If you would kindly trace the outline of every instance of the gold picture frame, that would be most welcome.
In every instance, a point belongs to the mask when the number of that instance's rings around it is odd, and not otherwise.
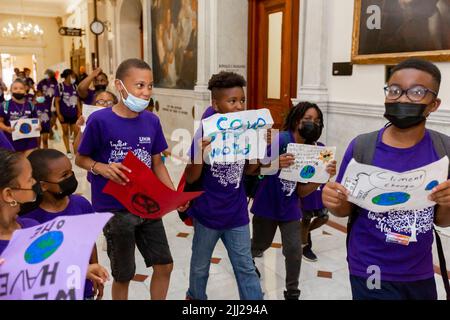
[[[443,15],[441,9],[443,1],[445,6],[450,6],[450,0],[423,0],[411,1],[418,6],[417,14],[410,10],[406,11],[401,8],[400,0],[355,0],[354,11],[354,17],[352,43],[352,62],[355,64],[396,64],[405,59],[413,57],[422,58],[437,62],[443,62],[450,61],[450,16],[442,17],[433,15],[432,18],[441,22],[444,27],[436,27],[432,30],[428,30],[432,36],[436,36],[437,42],[442,47],[436,50],[405,50],[400,43],[407,44],[410,39],[417,43],[416,47],[421,47],[419,41],[433,43],[427,37],[427,32],[414,33],[414,27],[419,28],[421,22],[427,21],[424,13],[429,14],[433,13],[435,9],[439,11],[439,15]],[[378,5],[380,8],[381,29],[374,31],[379,34],[373,38],[374,32],[361,29],[362,24],[361,17],[367,14],[368,5]],[[409,21],[404,23],[409,23],[412,28],[402,25],[397,29],[387,30],[383,30],[383,26],[386,26],[386,22],[401,21],[395,14],[406,16],[406,12],[410,13]],[[397,36],[397,39],[401,39],[397,50],[394,38],[399,32],[403,32],[401,36]],[[381,44],[390,43],[391,47],[388,48],[387,52],[383,52]],[[366,48],[361,51],[362,46],[367,46],[368,41],[372,47],[372,53],[370,48]],[[396,11],[391,9],[393,5],[397,5],[401,9]],[[387,35],[388,41],[384,42],[383,34]],[[418,15],[411,18],[411,14],[416,14]],[[411,29],[409,38],[407,33]],[[411,26],[411,21],[415,23]],[[432,44],[428,46],[432,49]],[[427,28],[432,29],[428,25]],[[415,36],[419,33],[419,37]]]

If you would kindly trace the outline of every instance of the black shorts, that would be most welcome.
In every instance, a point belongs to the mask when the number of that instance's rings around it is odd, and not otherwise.
[[[67,124],[72,125],[76,124],[77,120],[78,122],[78,117],[67,117],[63,116],[63,122],[62,120],[61,124]]]
[[[107,224],[104,229],[104,234],[107,241],[107,251],[111,264],[112,275],[115,281],[120,282],[130,282],[134,277],[136,269],[135,258],[135,247],[137,247],[143,257],[147,267],[151,267],[155,265],[165,265],[172,264],[173,260],[162,220],[152,220],[144,219],[135,215],[125,211],[114,213],[114,216]]]

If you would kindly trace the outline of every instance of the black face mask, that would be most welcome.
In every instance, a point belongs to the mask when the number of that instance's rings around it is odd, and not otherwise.
[[[95,85],[95,91],[97,92],[106,91],[107,87],[106,85]]]
[[[426,121],[426,117],[424,116],[424,112],[427,106],[426,104],[400,103],[386,103],[385,106],[386,109],[385,118],[389,120],[394,126],[400,129],[408,129],[417,126]]]
[[[58,184],[61,190],[61,192],[57,193],[51,193],[55,198],[59,200],[63,199],[68,196],[72,195],[76,190],[78,186],[78,182],[74,174],[72,175],[66,179],[58,183],[54,183],[54,184]]]
[[[25,215],[39,208],[40,204],[42,203],[43,197],[43,192],[41,188],[41,186],[39,182],[37,182],[33,185],[32,190],[35,192],[36,196],[35,200],[30,202],[22,203],[20,205],[20,209],[19,216]]]
[[[299,135],[305,139],[307,144],[311,144],[317,142],[319,139],[322,133],[322,128],[318,125],[311,121],[304,121],[306,122],[302,122],[301,126],[299,129]]]
[[[25,94],[21,93],[13,93],[12,95],[15,99],[20,100],[22,100],[25,96]]]

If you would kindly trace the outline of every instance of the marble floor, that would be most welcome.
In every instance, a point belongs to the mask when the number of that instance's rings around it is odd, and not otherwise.
[[[345,242],[346,234],[331,224],[312,232],[313,251],[318,255],[318,262],[308,262],[303,260],[300,280],[301,300],[348,300],[352,299],[347,268]],[[174,264],[168,296],[168,300],[184,300],[189,280],[189,267],[193,229],[184,225],[175,211],[164,218],[164,222],[170,246],[174,260]],[[284,259],[281,248],[281,236],[277,231],[272,248],[268,249],[262,258],[256,258],[256,264],[262,275],[261,282],[263,291],[267,300],[283,300],[283,296],[285,273]],[[212,300],[235,300],[239,299],[237,287],[230,262],[223,244],[220,241],[214,253],[207,290],[208,297]],[[152,269],[147,269],[140,253],[136,249],[136,261],[137,267],[135,280],[130,283],[129,298],[133,300],[145,300],[150,298],[149,290]],[[77,192],[90,199],[90,186],[86,179],[86,173],[74,165],[74,170],[79,181],[79,187]],[[166,164],[173,180],[176,185],[181,176],[184,166],[175,164],[172,158],[168,158]],[[109,260],[106,253],[106,242],[101,234],[97,242],[100,263],[109,270]],[[435,274],[440,299],[445,299],[445,293],[440,275]],[[112,281],[106,284],[104,296],[104,300],[110,300]],[[62,141],[51,141],[49,146],[64,151]]]

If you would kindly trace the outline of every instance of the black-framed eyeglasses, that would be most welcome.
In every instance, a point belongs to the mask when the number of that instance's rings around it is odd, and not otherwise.
[[[98,100],[94,103],[96,103],[96,105],[106,107],[110,107],[114,106],[114,101],[110,100],[104,100],[100,99],[102,100]]]
[[[385,86],[384,90],[386,98],[390,100],[397,100],[401,98],[406,93],[407,98],[413,102],[420,102],[426,97],[428,93],[431,93],[437,97],[438,94],[434,91],[420,85],[417,85],[405,90],[400,87],[401,86],[395,85]]]

